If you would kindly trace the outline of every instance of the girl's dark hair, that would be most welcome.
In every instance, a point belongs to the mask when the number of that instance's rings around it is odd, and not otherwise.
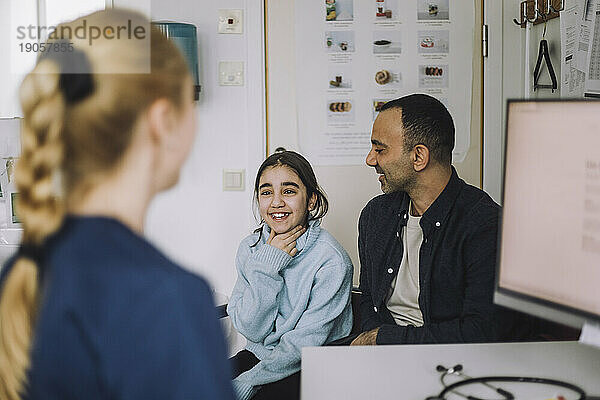
[[[293,151],[289,151],[279,146],[273,154],[268,157],[261,165],[258,170],[255,181],[254,190],[254,203],[258,202],[259,184],[260,178],[266,169],[271,167],[282,166],[288,167],[296,173],[306,188],[307,192],[307,203],[314,194],[316,198],[314,210],[309,212],[308,221],[320,219],[326,215],[329,205],[325,194],[322,188],[318,185],[316,177],[311,165],[302,155]],[[253,232],[262,234],[262,227],[265,221],[261,221],[260,226]],[[261,235],[258,240],[253,246],[255,246],[260,241]]]

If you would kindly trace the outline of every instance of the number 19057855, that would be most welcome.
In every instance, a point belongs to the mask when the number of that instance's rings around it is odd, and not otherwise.
[[[72,52],[74,48],[72,43],[60,42],[62,43],[38,43],[36,42],[32,43],[28,42],[26,43],[19,43],[19,47],[21,52],[57,52]]]

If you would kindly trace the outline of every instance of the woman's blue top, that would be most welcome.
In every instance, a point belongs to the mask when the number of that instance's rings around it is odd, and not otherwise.
[[[143,238],[115,219],[104,217],[77,217],[69,216],[56,235],[49,240],[44,248],[44,260],[39,266],[41,285],[40,311],[36,325],[25,399],[69,400],[74,399],[216,399],[233,400],[233,396],[224,340],[209,287],[204,280],[184,270],[172,262]],[[1,285],[12,266],[12,261],[7,264],[0,278]]]

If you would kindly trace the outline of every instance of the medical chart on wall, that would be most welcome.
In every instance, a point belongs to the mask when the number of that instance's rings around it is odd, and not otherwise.
[[[561,44],[561,98],[600,98],[600,0],[572,0],[561,13],[560,20]]]
[[[296,2],[295,16],[298,131],[300,148],[316,165],[362,165],[369,150],[372,124],[384,102],[413,93],[426,93],[435,97],[447,106],[453,117],[456,127],[456,144],[453,154],[455,163],[464,160],[470,145],[472,70],[475,13],[474,2],[470,0],[306,0]]]
[[[592,21],[590,35],[590,45],[586,62],[586,75],[584,97],[593,98],[600,98],[600,1],[596,0],[588,0],[592,5],[592,17],[590,17]]]
[[[589,47],[589,33],[592,20],[592,14],[590,9],[586,10],[585,0],[579,0],[571,2],[560,15],[561,49],[561,97],[566,98],[577,98],[583,96],[586,72],[587,50]]]

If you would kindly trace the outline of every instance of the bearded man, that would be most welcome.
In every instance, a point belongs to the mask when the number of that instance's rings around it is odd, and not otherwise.
[[[428,95],[416,94],[390,101],[383,106],[373,126],[371,139],[372,147],[365,161],[378,172],[383,194],[372,199],[362,211],[359,222],[360,287],[362,294],[360,305],[361,333],[351,345],[444,343],[489,342],[497,339],[497,327],[493,302],[499,213],[501,208],[485,192],[460,180],[451,162],[455,139],[455,129],[451,115],[442,103]]]

